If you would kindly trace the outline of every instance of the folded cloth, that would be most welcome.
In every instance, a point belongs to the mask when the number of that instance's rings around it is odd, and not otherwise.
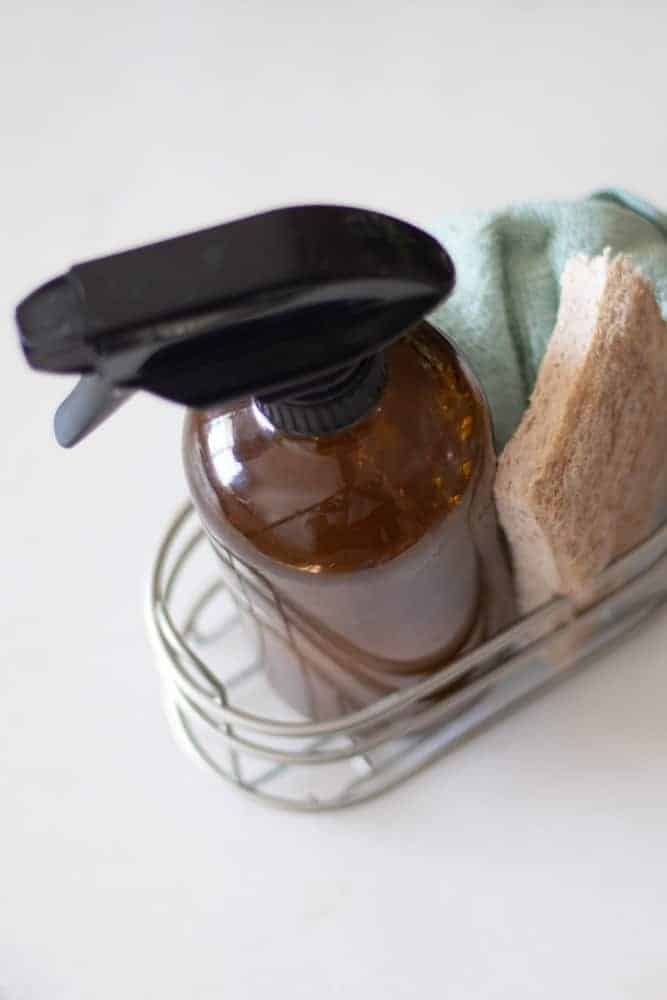
[[[567,260],[574,254],[598,255],[606,248],[629,255],[635,265],[652,284],[663,316],[667,320],[667,217],[644,200],[620,190],[604,190],[579,201],[518,204],[502,210],[448,217],[434,232],[451,254],[457,269],[457,286],[451,298],[430,317],[432,322],[450,337],[468,358],[487,395],[493,417],[497,449],[502,448],[518,426],[536,379],[537,371],[557,318],[561,274]]]

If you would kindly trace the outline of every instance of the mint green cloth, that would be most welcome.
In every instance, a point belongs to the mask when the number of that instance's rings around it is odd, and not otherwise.
[[[467,356],[487,395],[493,416],[496,443],[499,450],[514,432],[526,407],[546,345],[554,327],[558,309],[561,273],[566,262],[575,253],[599,254],[607,247],[631,255],[638,268],[652,283],[663,314],[667,319],[667,217],[648,203],[620,190],[601,191],[581,201],[520,204],[498,211],[450,217],[434,231],[454,259],[458,283],[452,297],[430,317]]]

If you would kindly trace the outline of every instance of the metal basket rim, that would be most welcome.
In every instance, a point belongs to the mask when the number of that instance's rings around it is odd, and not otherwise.
[[[404,690],[386,695],[366,707],[327,721],[317,722],[297,722],[256,715],[228,703],[224,686],[190,645],[173,622],[168,606],[175,573],[181,570],[194,550],[206,536],[199,526],[177,558],[176,567],[167,574],[167,563],[179,536],[195,514],[192,504],[187,501],[176,513],[165,530],[152,565],[149,582],[147,615],[151,637],[160,655],[159,662],[165,664],[168,680],[175,685],[182,699],[198,712],[198,706],[206,709],[206,721],[218,728],[239,750],[252,753],[258,746],[230,732],[230,727],[248,730],[268,736],[288,738],[315,738],[354,734],[371,726],[399,719],[407,708],[446,689],[481,663],[512,653],[512,642],[528,629],[535,632],[533,641],[521,643],[520,655],[510,657],[520,668],[521,655],[545,637],[566,629],[573,620],[584,622],[586,616],[610,601],[626,584],[642,576],[667,555],[667,521],[644,542],[612,563],[597,577],[595,584],[604,594],[601,600],[582,610],[569,598],[559,597],[514,623],[506,630]],[[204,687],[194,681],[180,660],[187,660],[190,670],[202,675]],[[296,752],[295,759],[303,760],[302,753]],[[273,759],[277,751],[267,747]],[[649,562],[642,567],[642,561],[648,557]],[[338,758],[330,751],[331,760]],[[391,733],[382,738],[391,739]]]

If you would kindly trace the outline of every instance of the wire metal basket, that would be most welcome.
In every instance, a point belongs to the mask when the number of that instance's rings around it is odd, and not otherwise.
[[[220,562],[206,543],[191,506],[185,506],[170,524],[156,556],[150,582],[148,621],[163,681],[166,711],[175,733],[188,751],[219,775],[261,800],[298,810],[317,810],[347,806],[376,795],[407,778],[533,694],[582,664],[587,658],[627,632],[667,600],[667,524],[635,550],[615,562],[597,578],[583,608],[564,598],[557,599],[406,689],[385,695],[364,709],[344,711],[332,721],[312,721],[288,709],[268,682],[261,603],[270,599],[256,574],[227,551]]]

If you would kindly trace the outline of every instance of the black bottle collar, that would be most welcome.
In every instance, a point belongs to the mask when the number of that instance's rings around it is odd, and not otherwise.
[[[276,429],[288,434],[298,436],[323,436],[337,433],[357,423],[368,415],[379,402],[386,381],[386,362],[384,352],[380,352],[354,365],[343,369],[298,394],[275,399],[255,399],[257,407]]]

